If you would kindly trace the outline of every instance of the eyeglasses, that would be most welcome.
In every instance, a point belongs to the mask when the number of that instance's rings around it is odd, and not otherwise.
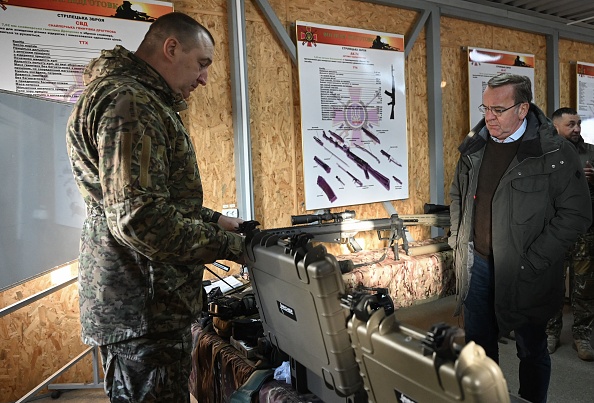
[[[488,107],[482,104],[478,107],[479,111],[484,115],[485,115],[487,111],[491,111],[495,116],[499,117],[506,111],[514,107],[523,103],[524,102],[519,102],[507,108],[497,107]]]

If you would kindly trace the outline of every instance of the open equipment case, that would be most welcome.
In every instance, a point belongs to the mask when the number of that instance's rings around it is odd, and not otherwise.
[[[300,393],[312,392],[326,402],[473,402],[480,403],[524,401],[509,394],[506,381],[498,365],[486,356],[482,348],[472,342],[463,347],[454,342],[463,330],[442,324],[436,325],[427,334],[399,323],[395,314],[387,308],[381,295],[369,293],[346,294],[339,263],[321,244],[314,245],[307,226],[291,230],[253,230],[246,236],[247,266],[266,340],[291,357],[292,386]]]

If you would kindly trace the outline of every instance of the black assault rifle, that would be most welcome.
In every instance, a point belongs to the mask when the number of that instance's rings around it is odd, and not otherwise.
[[[392,88],[391,92],[390,92],[386,90],[384,92],[389,98],[390,96],[390,102],[387,104],[391,106],[391,108],[390,119],[394,119],[395,98],[395,82],[394,71],[394,67],[393,64],[391,68],[392,76]]]

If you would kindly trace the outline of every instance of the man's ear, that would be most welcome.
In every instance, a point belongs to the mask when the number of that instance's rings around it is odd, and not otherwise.
[[[522,103],[520,107],[520,118],[523,119],[526,117],[530,107],[530,104],[528,103]]]
[[[163,42],[163,51],[164,55],[167,60],[171,60],[175,57],[176,53],[180,51],[181,49],[181,45],[178,40],[174,37],[170,36],[172,37],[165,38],[167,39]]]

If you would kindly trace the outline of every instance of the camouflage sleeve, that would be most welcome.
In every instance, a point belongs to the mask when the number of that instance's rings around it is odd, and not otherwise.
[[[217,223],[221,213],[218,212],[213,210],[206,207],[202,207],[201,212],[201,216],[204,221],[212,223]]]
[[[165,106],[161,107],[147,94],[133,86],[119,86],[112,94],[96,104],[97,128],[100,179],[105,213],[111,233],[118,241],[152,260],[176,264],[199,264],[212,262],[217,259],[238,260],[243,252],[243,241],[239,235],[225,231],[215,224],[209,223],[214,211],[202,208],[202,187],[194,152],[179,117]]]

